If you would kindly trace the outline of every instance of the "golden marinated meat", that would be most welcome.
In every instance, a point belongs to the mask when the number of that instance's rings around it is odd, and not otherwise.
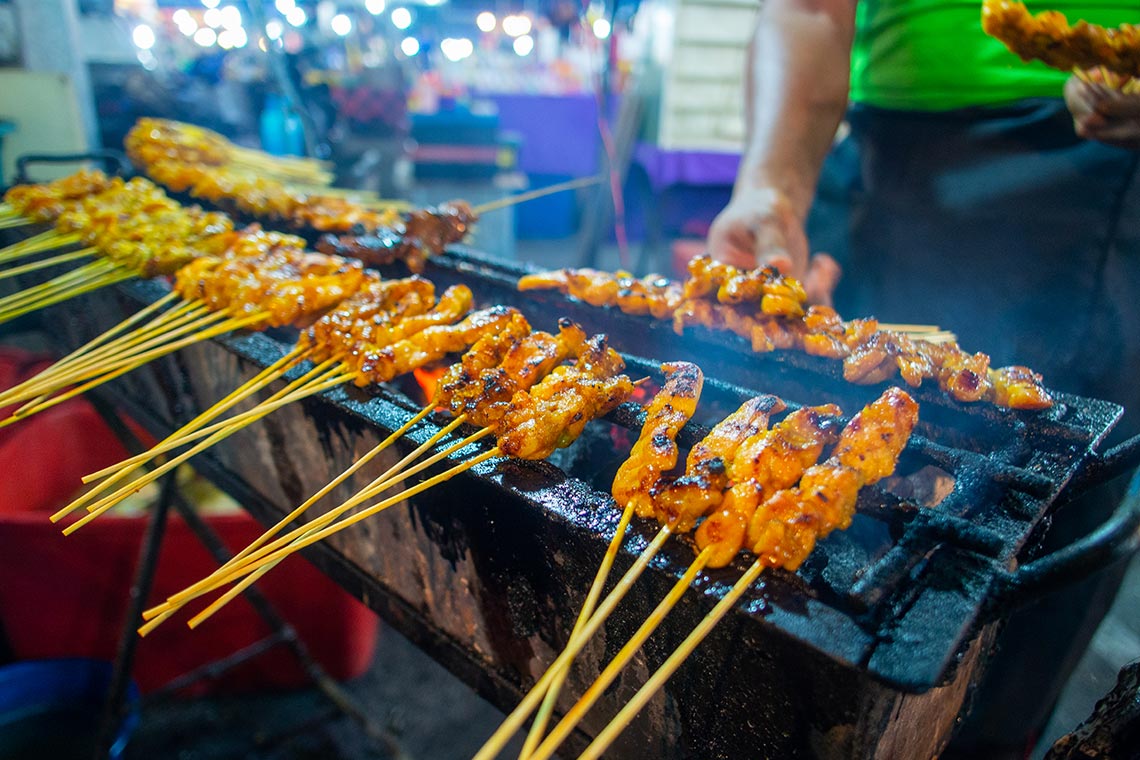
[[[990,371],[991,393],[989,400],[999,406],[1016,409],[1035,410],[1049,409],[1055,402],[1050,395],[1041,385],[1041,376],[1024,366],[1011,366]]]
[[[384,382],[443,358],[447,355],[464,351],[484,335],[504,328],[510,323],[517,310],[503,306],[497,306],[474,312],[455,325],[436,325],[395,343],[368,351],[363,355],[359,370],[359,383],[375,383]]]
[[[4,199],[18,214],[38,222],[53,222],[74,201],[104,192],[111,186],[114,180],[99,170],[80,170],[80,171],[45,184],[31,184],[17,185],[8,189],[4,195]]]
[[[758,506],[776,491],[793,486],[806,470],[819,459],[825,447],[837,440],[840,410],[834,404],[796,410],[768,430],[760,431],[742,444],[728,465],[730,488],[719,509],[705,519],[697,530],[696,537],[699,548],[713,547],[709,566],[716,567],[728,563],[743,546],[749,525]]]
[[[688,277],[682,285],[659,277],[636,280],[622,272],[612,274],[590,269],[566,269],[529,275],[519,279],[519,290],[554,289],[595,306],[615,306],[630,314],[649,314],[658,319],[672,319],[674,331],[680,335],[693,326],[731,332],[748,340],[754,353],[793,350],[843,362],[844,377],[852,383],[871,384],[890,380],[898,374],[912,388],[934,379],[952,397],[964,403],[984,399],[1008,408],[1042,409],[1051,398],[1036,378],[1022,373],[1014,387],[1016,392],[995,392],[983,371],[989,367],[983,354],[968,354],[953,344],[927,342],[896,331],[882,330],[874,318],[845,321],[832,308],[818,305],[807,306],[802,284],[769,268],[744,271],[702,255],[690,261]]]
[[[982,10],[982,27],[986,33],[1000,40],[1014,53],[1026,61],[1039,60],[1052,67],[1067,72],[1077,69],[1105,69],[1121,76],[1140,78],[1140,25],[1123,24],[1116,28],[1107,28],[1080,20],[1070,26],[1066,17],[1058,11],[1043,11],[1033,16],[1023,3],[1010,0],[984,0]]]
[[[633,391],[633,384],[627,376],[618,373],[625,367],[620,356],[608,346],[605,336],[595,335],[589,339],[575,364],[558,366],[528,392],[517,392],[511,400],[509,409],[495,427],[499,448],[510,456],[526,459],[546,458],[557,448],[566,447],[575,440],[590,420],[604,415],[629,398]]]
[[[688,454],[684,475],[673,480],[661,479],[651,489],[655,515],[660,522],[673,526],[677,532],[690,531],[696,521],[718,507],[729,484],[728,465],[745,441],[767,429],[770,415],[784,409],[784,403],[776,397],[767,395],[751,398],[714,427]]]
[[[917,422],[919,405],[899,388],[890,388],[849,421],[843,430],[831,457],[826,462],[806,469],[797,487],[788,487],[773,494],[756,509],[749,522],[747,540],[749,548],[758,558],[771,566],[795,570],[810,553],[817,541],[836,529],[846,529],[851,523],[860,489],[892,474]]]
[[[752,270],[741,270],[731,265],[716,261],[706,254],[693,258],[688,264],[688,277],[684,285],[683,294],[685,299],[700,299],[714,296],[718,302],[729,305],[759,303],[761,313],[775,316],[800,317],[804,315],[807,301],[806,291],[798,280],[783,275],[773,267],[762,267]]]
[[[364,281],[364,271],[360,263],[321,254],[298,253],[284,249],[274,249],[264,255],[218,260],[196,260],[176,274],[175,287],[186,300],[202,300],[212,311],[224,311],[233,315],[267,312],[265,324],[269,326],[281,326],[316,317],[326,310],[354,294]]]
[[[639,280],[627,272],[609,273],[591,269],[564,269],[525,276],[519,279],[518,287],[520,291],[539,290],[557,290],[594,306],[615,306],[624,313],[635,315],[650,315],[659,319],[669,319],[682,301],[681,286],[664,277],[653,274]]]
[[[657,517],[651,491],[661,477],[676,466],[678,459],[678,450],[675,440],[679,431],[695,413],[703,385],[703,372],[693,363],[677,362],[661,365],[667,376],[662,387],[646,407],[644,424],[629,456],[616,473],[611,491],[618,505],[624,508],[631,504],[639,517]]]
[[[481,348],[479,343],[441,378],[439,404],[447,407],[455,414],[465,413],[473,423],[481,427],[495,427],[510,410],[512,400],[519,391],[527,391],[552,372],[559,363],[579,352],[587,340],[582,328],[566,318],[559,321],[559,335],[542,332],[531,332],[528,324],[515,331],[507,330],[480,340],[488,344],[481,353],[475,353]]]

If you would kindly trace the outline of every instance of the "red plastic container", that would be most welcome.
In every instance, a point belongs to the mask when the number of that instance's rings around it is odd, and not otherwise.
[[[46,517],[76,492],[82,475],[122,460],[127,454],[90,405],[79,397],[0,431],[0,627],[18,659],[77,657],[114,659],[131,587],[147,517],[103,516],[67,538]],[[317,661],[335,678],[343,680],[362,674],[372,659],[379,624],[375,615],[301,558],[289,558],[258,582],[258,587],[294,627]],[[182,623],[189,615],[175,616],[139,642],[133,676],[145,694],[190,670],[234,652],[268,635],[271,631],[243,597],[234,601],[193,632]],[[182,520],[173,515],[167,527],[150,601],[156,603],[206,575],[218,566]],[[288,647],[280,646],[213,681],[196,686],[196,693],[299,687],[308,682]],[[262,526],[243,513],[205,518],[233,551],[239,550],[261,534]],[[23,353],[0,349],[0,386],[5,387],[34,372],[43,364]],[[209,600],[188,609],[198,610]]]

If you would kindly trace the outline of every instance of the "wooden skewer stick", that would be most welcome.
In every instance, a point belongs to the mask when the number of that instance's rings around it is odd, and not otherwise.
[[[134,273],[101,260],[83,266],[69,274],[61,276],[44,284],[51,286],[34,292],[34,297],[26,297],[28,290],[0,300],[0,324],[32,312],[101,288],[136,277]]]
[[[254,564],[266,556],[298,539],[308,532],[328,524],[345,512],[401,481],[421,471],[442,458],[469,445],[490,432],[487,428],[464,439],[401,475],[401,469],[465,421],[464,414],[440,430],[347,501],[308,523],[258,549],[247,548],[244,557],[236,557],[210,576],[173,595],[165,603],[143,612],[144,621],[159,615],[175,611],[187,602],[212,590],[241,575],[243,567]],[[297,508],[283,523],[287,524],[304,510]],[[285,526],[280,524],[262,536],[263,540]],[[309,506],[316,501],[315,497],[307,502]]]
[[[433,407],[429,405],[414,416],[407,422],[391,434],[382,442],[356,461],[353,465],[344,471],[284,518],[229,560],[204,580],[210,580],[225,570],[229,569],[259,548],[270,538],[286,527],[313,505],[365,465],[430,413]],[[167,611],[173,612],[175,608],[161,605],[144,612],[143,618],[148,621]],[[140,629],[140,635],[146,635],[152,628],[143,627],[147,630]]]
[[[16,309],[43,299],[61,290],[74,288],[81,284],[105,275],[113,268],[112,264],[105,260],[98,260],[48,281],[5,297],[0,299],[0,314]]]
[[[95,374],[94,378],[59,395],[44,394],[16,410],[11,416],[0,422],[1,428],[58,404],[144,365],[150,361],[187,345],[237,329],[244,322],[248,323],[248,320],[229,320],[216,325],[209,329],[175,342],[120,361],[116,361],[109,367],[104,367],[95,372],[89,371],[83,373],[82,380]],[[63,386],[82,378],[71,377],[64,381]]]
[[[559,671],[566,669],[585,645],[590,640],[635,582],[672,533],[668,526],[664,525],[594,612],[577,637],[571,637],[563,651],[555,660],[531,690],[504,721],[472,760],[493,760],[536,708]]]
[[[733,587],[702,620],[654,674],[650,677],[629,702],[599,734],[578,759],[593,760],[600,757],[636,715],[735,604],[741,595],[749,589],[767,566],[757,559]]]
[[[178,296],[176,292],[171,292],[156,301],[125,320],[97,336],[58,361],[53,366],[64,364],[88,353],[155,311],[163,307]],[[3,399],[5,394],[0,394],[0,399]],[[0,401],[0,406],[7,405]]]
[[[0,216],[11,215],[16,213],[14,208],[11,204],[7,203],[0,203]]]
[[[311,349],[295,348],[267,367],[220,400],[169,435],[149,450],[84,476],[81,482],[90,483],[128,468],[132,469],[192,438],[185,438],[191,434],[201,430],[202,426],[283,375],[305,359]]]
[[[192,630],[209,618],[255,582],[283,561],[284,557],[261,564],[253,571],[197,615],[188,621],[188,625]],[[383,484],[369,490],[368,498],[377,495],[409,477],[421,471],[452,451],[470,444],[473,440],[469,438],[455,444],[447,450],[418,465],[397,478],[401,465],[397,465],[392,468],[393,475]],[[330,520],[314,521],[311,527],[298,538],[298,542],[313,536]],[[479,432],[484,435],[492,432],[486,428]],[[408,497],[401,493],[401,500]],[[330,513],[329,517],[335,516]]]
[[[20,227],[30,225],[35,223],[33,220],[22,217],[11,217],[0,221],[0,230]]]
[[[503,454],[497,447],[490,450],[420,483],[360,512],[321,529],[309,532],[289,545],[242,569],[241,574],[255,573],[263,567],[277,563],[290,555],[350,526],[441,483],[487,460]]]
[[[482,216],[488,212],[515,205],[532,200],[561,192],[585,187],[600,183],[605,178],[601,175],[574,179],[553,185],[506,197],[485,203],[471,209],[475,215]]]
[[[0,263],[5,263],[16,260],[45,251],[67,246],[81,241],[81,235],[75,234],[61,235],[54,230],[50,230],[33,236],[0,249]]]
[[[627,529],[635,510],[632,501],[624,509],[593,582],[570,634],[571,639],[578,636],[595,609],[624,538]],[[561,688],[569,672],[569,664],[554,674],[553,679],[525,740],[520,756],[520,760],[525,760],[530,757],[541,742]]]
[[[161,347],[163,343],[205,328],[226,318],[225,313],[208,311],[203,307],[179,315],[176,319],[169,320],[164,315],[144,326],[62,366],[55,365],[2,395],[5,401],[11,402],[35,399],[24,408],[38,403],[46,396],[68,385],[107,373],[144,355],[149,350]]]
[[[666,596],[649,615],[645,621],[559,723],[531,756],[531,760],[548,760],[602,695],[606,689],[617,677],[690,587],[697,574],[704,568],[712,554],[712,546],[701,551]]]
[[[86,248],[76,251],[62,254],[12,268],[0,272],[0,279],[4,279],[75,260],[90,257],[96,253],[96,248]]]
[[[185,461],[256,420],[268,414],[276,407],[262,408],[257,416],[219,430],[188,450],[171,459],[145,475],[123,486],[111,494],[88,506],[88,514],[64,528],[63,533],[69,535],[110,509],[132,493],[136,493],[146,485]],[[330,385],[327,380],[305,388],[309,394],[319,392]],[[344,381],[339,377],[331,381],[335,384]]]
[[[286,364],[303,359],[305,352],[300,349],[295,349],[269,367],[169,436],[154,449],[87,476],[82,479],[85,484],[106,476],[105,481],[73,501],[50,517],[51,522],[57,522],[131,472],[154,456],[156,450],[164,444],[190,430],[195,429],[203,423],[213,419],[278,376],[280,367]]]

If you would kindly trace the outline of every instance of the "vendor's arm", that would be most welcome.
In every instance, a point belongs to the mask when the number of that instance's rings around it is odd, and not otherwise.
[[[846,108],[856,0],[765,0],[750,48],[745,92],[748,140],[731,201],[712,224],[707,243],[713,257],[742,266],[772,263],[797,276],[807,277],[809,265],[804,223],[814,195],[820,170]]]
[[[1078,135],[1086,139],[1095,140],[1131,150],[1140,150],[1140,93],[1127,93],[1073,76],[1066,83],[1065,98],[1074,120],[1074,128]]]

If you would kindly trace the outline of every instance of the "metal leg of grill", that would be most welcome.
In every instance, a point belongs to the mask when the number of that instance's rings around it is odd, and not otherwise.
[[[108,700],[100,730],[96,760],[107,757],[117,721],[122,711],[138,638],[136,631],[141,622],[141,615],[152,585],[169,509],[173,506],[195,536],[220,565],[233,556],[215,531],[203,520],[178,489],[175,470],[165,477],[160,499],[150,519],[140,554],[138,569],[131,590],[131,603],[121,636]],[[292,627],[257,588],[251,586],[243,594],[272,631],[269,636],[229,656],[200,667],[178,679],[161,692],[166,694],[191,685],[204,678],[213,678],[262,654],[280,643],[287,645],[308,677],[340,714],[353,718],[370,739],[380,744],[391,757],[400,758],[404,755],[395,738],[373,721],[355,701],[313,658]],[[98,413],[133,455],[146,449],[131,429],[124,424],[113,408],[97,394],[90,394],[88,398]]]
[[[111,680],[96,740],[95,753],[96,760],[108,757],[112,749],[117,727],[122,717],[138,640],[136,630],[141,621],[143,609],[152,586],[171,504],[176,486],[175,478],[173,473],[164,479],[160,497],[150,516],[140,551],[138,564],[130,592],[130,603],[120,636]]]

